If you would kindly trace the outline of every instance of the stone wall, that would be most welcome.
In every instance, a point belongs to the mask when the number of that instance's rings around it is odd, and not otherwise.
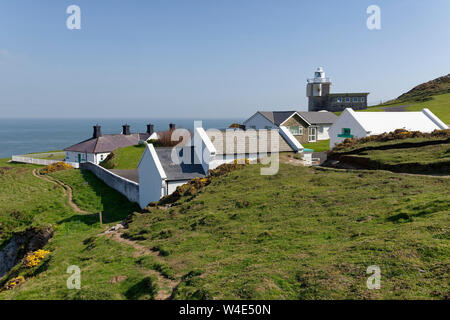
[[[139,203],[139,184],[137,183],[117,175],[102,167],[91,162],[80,163],[80,169],[84,170],[88,170],[110,187],[114,189],[119,192],[126,197],[129,201]]]

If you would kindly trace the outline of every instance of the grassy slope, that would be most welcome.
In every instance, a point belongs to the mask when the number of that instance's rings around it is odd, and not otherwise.
[[[141,281],[155,265],[164,266],[165,273],[181,275],[194,271],[201,271],[185,277],[176,294],[176,298],[280,298],[284,299],[335,298],[440,298],[449,293],[449,248],[448,211],[450,196],[442,190],[449,190],[450,180],[396,175],[384,172],[337,172],[282,165],[277,176],[261,176],[256,164],[217,179],[193,200],[182,199],[179,206],[135,216],[128,233],[142,240],[141,244],[159,249],[164,256],[135,258],[131,248],[97,235],[104,230],[99,228],[97,214],[83,215],[74,213],[66,204],[60,189],[31,175],[32,166],[7,164],[14,169],[0,175],[1,184],[0,218],[4,223],[6,213],[19,209],[30,214],[35,225],[50,223],[56,228],[55,236],[46,248],[52,252],[49,264],[18,289],[0,293],[0,299],[117,299],[142,297]],[[104,219],[111,224],[119,221],[137,208],[89,174],[82,175],[77,169],[52,174],[74,188],[74,201],[83,209],[95,212],[103,210]],[[380,265],[382,272],[382,289],[377,292],[365,289],[366,269],[371,264]],[[67,267],[73,264],[80,266],[82,273],[82,291],[66,290]],[[119,275],[129,276],[124,282],[112,284],[108,280]],[[7,165],[0,161],[0,167]]]
[[[258,165],[252,165],[213,181],[195,200],[184,199],[179,205],[168,210],[152,209],[151,213],[136,215],[127,234],[142,240],[142,244],[159,249],[169,266],[178,274],[189,274],[178,288],[175,298],[295,299],[328,298],[332,299],[353,298],[441,298],[449,294],[449,268],[450,258],[448,211],[450,204],[449,179],[427,178],[393,174],[381,171],[359,172],[337,172],[285,165],[281,165],[279,174],[274,176],[260,176]],[[372,264],[380,265],[382,274],[382,290],[366,290],[366,268]]]
[[[136,169],[143,153],[145,149],[145,145],[136,145],[117,149],[112,153],[114,153],[113,157],[102,162],[101,165],[102,166],[109,169]]]
[[[97,235],[105,229],[99,227],[97,212],[102,211],[105,223],[113,224],[122,220],[129,214],[138,208],[135,204],[131,204],[122,196],[108,187],[88,173],[84,174],[77,170],[71,170],[52,174],[70,185],[74,188],[74,201],[82,208],[96,213],[83,215],[75,213],[68,206],[61,188],[33,176],[32,171],[36,166],[7,164],[5,160],[0,160],[0,169],[4,169],[0,175],[0,222],[7,227],[1,234],[0,244],[6,240],[12,231],[23,230],[28,225],[41,226],[51,224],[55,230],[55,236],[46,247],[52,253],[48,263],[34,271],[34,277],[27,279],[26,283],[16,290],[0,292],[0,299],[109,299],[126,298],[131,289],[141,281],[145,272],[136,262],[132,249]],[[66,270],[69,265],[78,265],[82,271],[82,291],[68,290],[65,283],[68,277]],[[112,277],[125,273],[129,278],[122,283],[113,285],[108,282]],[[6,171],[5,167],[11,168]]]
[[[433,163],[450,162],[450,143],[445,144],[426,146],[416,148],[398,149],[393,148],[388,150],[376,150],[366,151],[357,155],[382,163],[391,164],[403,164],[412,162],[422,164],[429,164]]]
[[[371,107],[363,111],[384,111],[383,109],[387,107],[400,106],[407,105],[406,111],[419,111],[425,108],[429,109],[446,124],[450,124],[450,93],[446,94],[436,95],[431,97],[432,99],[428,101],[420,102],[412,101],[394,102],[389,104],[385,104]]]

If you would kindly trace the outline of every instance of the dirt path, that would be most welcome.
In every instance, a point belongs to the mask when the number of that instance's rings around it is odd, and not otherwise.
[[[75,212],[85,214],[90,213],[79,208],[73,201],[73,192],[71,187],[56,179],[47,175],[40,175],[37,171],[37,169],[34,169],[32,173],[36,177],[43,180],[47,181],[55,185],[59,186],[63,188],[63,192],[65,197],[67,196],[69,205]]]
[[[157,300],[168,300],[172,299],[174,291],[179,284],[181,280],[172,280],[165,277],[160,273],[158,271],[145,269],[144,273],[147,275],[151,275],[156,276],[158,283],[159,288],[158,293],[155,298]],[[158,253],[149,249],[149,248],[141,245],[132,240],[122,237],[122,233],[118,230],[115,231],[101,234],[106,236],[112,240],[132,247],[136,250],[133,255],[135,258],[140,257],[146,255],[150,255],[158,257]]]
[[[408,106],[409,105],[401,105],[399,106],[386,107],[382,109],[386,112],[404,112],[408,110],[406,109]]]

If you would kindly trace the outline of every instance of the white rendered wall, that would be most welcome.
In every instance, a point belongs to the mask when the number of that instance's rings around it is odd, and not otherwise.
[[[337,121],[333,124],[329,130],[330,142],[330,150],[337,144],[343,142],[345,138],[338,137],[338,134],[341,134],[343,128],[351,128],[351,134],[355,138],[361,138],[367,136],[367,132],[365,130],[358,122],[353,116],[349,110],[345,109],[341,114]]]
[[[163,191],[163,187],[165,183],[166,176],[155,150],[152,144],[149,144],[144,152],[138,165],[139,187],[139,203],[141,208],[145,207],[151,202],[157,201],[164,195]]]

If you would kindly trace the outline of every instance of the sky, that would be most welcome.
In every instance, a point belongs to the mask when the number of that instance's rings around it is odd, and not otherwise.
[[[374,104],[396,97],[418,84],[450,73],[450,0],[342,0],[303,1],[299,0],[132,0],[123,1],[109,0],[0,0],[0,117],[53,118],[140,118],[247,118],[257,110],[307,110],[306,81],[320,65],[333,82],[332,92],[370,92],[369,103]],[[381,8],[381,30],[369,30],[366,25],[368,6],[375,4]],[[81,30],[68,30],[66,8],[77,4],[81,10]]]

